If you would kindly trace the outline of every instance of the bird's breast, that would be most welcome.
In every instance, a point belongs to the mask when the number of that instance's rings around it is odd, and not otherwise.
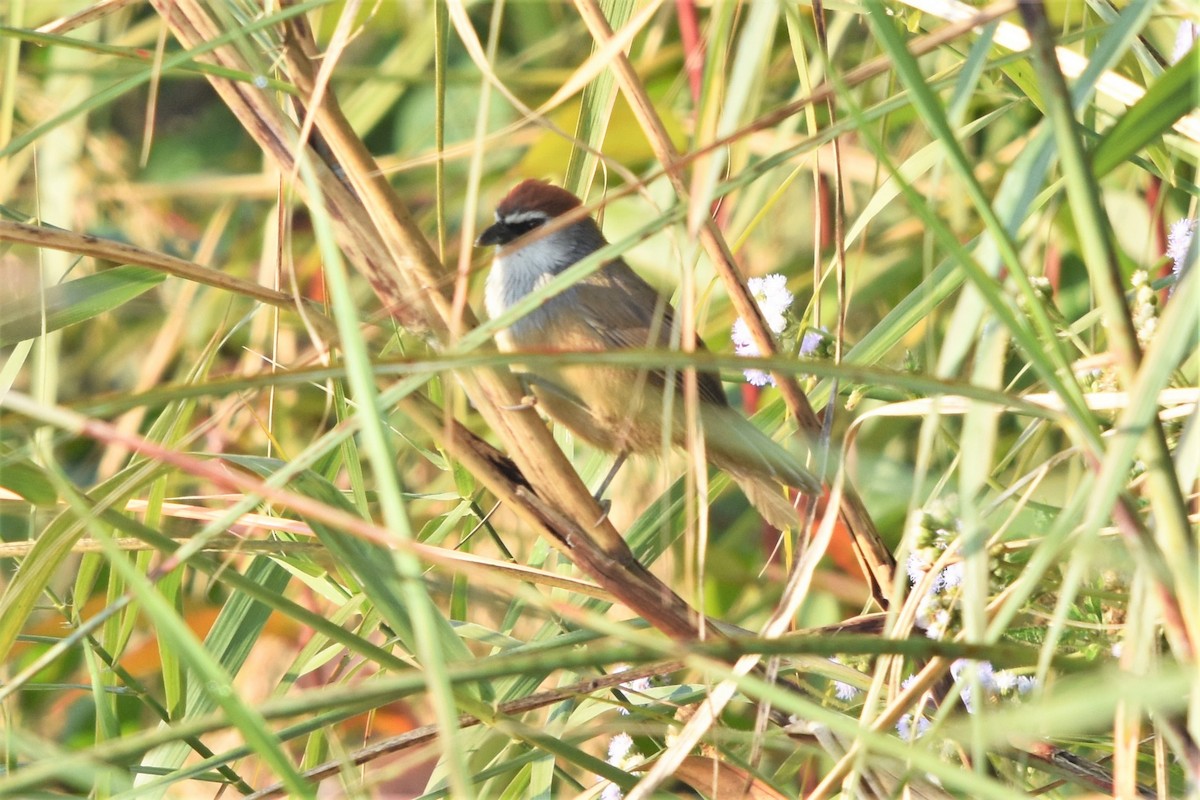
[[[530,294],[540,289],[550,282],[554,275],[554,265],[535,243],[510,254],[498,255],[495,259],[485,285],[485,306],[490,319],[496,319],[506,314]],[[561,314],[566,297],[566,293],[548,299],[512,323],[496,336],[498,344],[504,350],[543,346],[544,331],[553,321],[556,313]]]

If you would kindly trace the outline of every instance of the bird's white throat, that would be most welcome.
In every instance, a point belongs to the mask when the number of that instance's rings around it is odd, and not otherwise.
[[[485,293],[485,305],[489,318],[494,319],[505,313],[530,293],[545,285],[565,266],[562,262],[562,248],[555,243],[553,234],[516,249],[502,249],[497,252],[486,282]],[[510,332],[519,338],[520,331],[527,326],[538,326],[546,310],[542,306],[511,325]]]

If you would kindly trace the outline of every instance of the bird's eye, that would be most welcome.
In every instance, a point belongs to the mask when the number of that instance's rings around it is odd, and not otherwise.
[[[546,220],[541,218],[530,218],[522,220],[508,223],[507,226],[511,232],[518,236],[523,235],[543,225]]]

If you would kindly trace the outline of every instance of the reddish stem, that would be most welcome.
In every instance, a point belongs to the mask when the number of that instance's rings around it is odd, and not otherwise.
[[[704,46],[700,36],[697,11],[693,0],[676,0],[678,23],[685,56],[685,68],[694,105],[699,106],[702,90],[704,55]]]
[[[1151,229],[1154,236],[1154,252],[1159,254],[1167,252],[1167,234],[1163,212],[1161,179],[1156,176],[1151,176],[1146,191],[1146,202],[1149,208],[1151,216]],[[1161,278],[1169,277],[1172,272],[1172,263],[1168,260],[1161,267],[1157,277]],[[1164,303],[1168,300],[1169,288],[1164,288],[1160,295],[1160,303]]]

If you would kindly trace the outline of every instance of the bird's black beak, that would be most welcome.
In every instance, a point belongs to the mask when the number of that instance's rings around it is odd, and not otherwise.
[[[503,245],[509,243],[519,236],[512,228],[505,223],[498,221],[483,231],[476,240],[476,246],[484,247],[482,246]]]

